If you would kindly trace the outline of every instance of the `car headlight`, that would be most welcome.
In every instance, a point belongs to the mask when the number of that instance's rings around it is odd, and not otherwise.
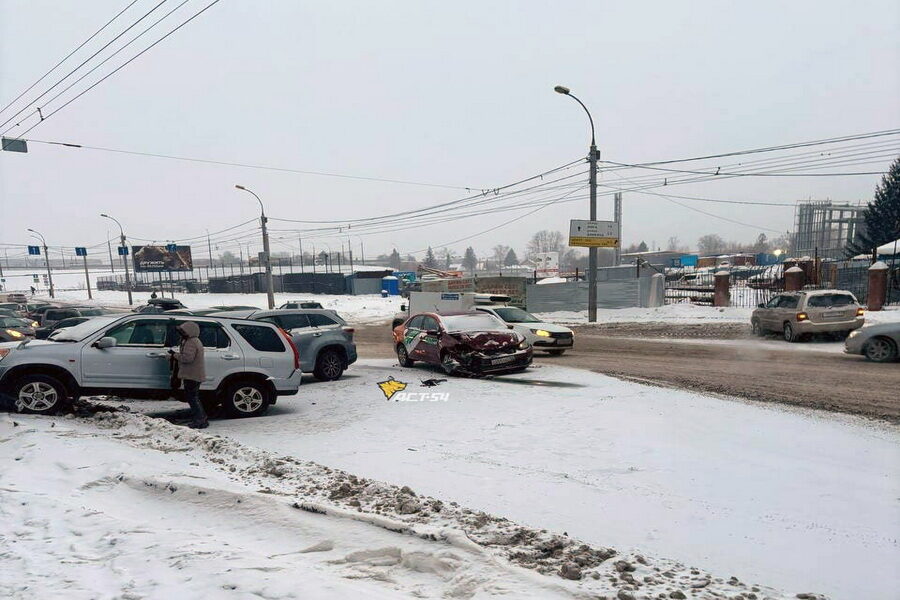
[[[528,342],[526,340],[522,340],[518,345],[518,349],[523,350],[528,348],[529,346]]]
[[[30,325],[33,328],[39,327],[39,325],[36,321],[32,321]]]
[[[853,338],[859,335],[860,334],[859,330],[854,330],[848,335],[848,339]]]
[[[13,338],[18,339],[23,338],[26,336],[24,334],[16,330],[10,329],[6,329],[5,332],[10,336]]]
[[[550,337],[551,333],[548,331],[540,329],[531,329],[530,331],[536,335],[540,337]]]

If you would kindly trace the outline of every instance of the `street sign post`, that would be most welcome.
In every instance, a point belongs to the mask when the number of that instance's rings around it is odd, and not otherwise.
[[[39,255],[41,254],[40,249],[40,247],[35,245],[36,246],[29,245],[28,248],[28,254],[31,255]]]
[[[92,299],[92,293],[90,281],[88,265],[87,260],[87,251],[86,247],[76,247],[75,252],[76,256],[81,256],[83,259],[84,272],[85,274],[87,291],[89,299]]]
[[[610,248],[615,248],[619,246],[618,229],[617,223],[613,221],[579,220],[571,220],[568,246],[595,248],[599,247]]]

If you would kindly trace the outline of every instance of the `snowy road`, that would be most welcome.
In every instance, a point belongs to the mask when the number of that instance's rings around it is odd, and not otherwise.
[[[900,548],[896,538],[900,517],[895,499],[900,495],[900,439],[894,426],[839,416],[711,398],[694,393],[638,385],[579,370],[545,366],[523,374],[486,381],[453,379],[435,388],[419,388],[418,380],[436,376],[432,371],[399,369],[389,361],[362,361],[340,383],[305,385],[297,398],[281,400],[266,418],[242,421],[217,421],[212,430],[253,446],[284,453],[400,485],[535,526],[564,531],[588,542],[665,556],[716,572],[799,592],[818,591],[837,599],[893,600],[900,585],[894,565],[900,563]],[[447,402],[387,402],[376,384],[390,375],[411,385],[407,390],[447,392]]]

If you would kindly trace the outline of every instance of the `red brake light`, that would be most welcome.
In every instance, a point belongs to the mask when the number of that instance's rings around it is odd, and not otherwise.
[[[294,359],[294,366],[295,370],[300,369],[300,358],[299,351],[292,339],[290,335],[282,328],[278,328],[278,330],[285,339],[290,347],[293,353]]]
[[[351,336],[355,333],[355,329],[351,327],[346,327],[346,326],[341,329],[346,333],[350,334]]]

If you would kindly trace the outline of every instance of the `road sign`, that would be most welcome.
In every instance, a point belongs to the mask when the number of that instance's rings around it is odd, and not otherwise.
[[[537,277],[555,277],[559,275],[559,252],[545,252],[538,253],[532,258],[535,265],[535,273]]]
[[[76,246],[75,251],[76,256],[87,256],[87,254],[86,247],[77,247]]]
[[[177,246],[175,243],[171,243],[166,245],[166,247],[167,251],[172,252],[176,252],[177,248]]]
[[[119,246],[118,249],[118,255],[123,256],[125,256],[129,254],[127,246]]]
[[[619,246],[618,229],[618,223],[611,221],[571,220],[568,246],[577,247],[598,247],[615,248]]]
[[[25,153],[28,152],[26,140],[13,138],[2,137],[2,150],[5,151]]]
[[[41,254],[39,246],[33,246],[29,245],[28,248],[28,254],[31,255],[39,255]]]

